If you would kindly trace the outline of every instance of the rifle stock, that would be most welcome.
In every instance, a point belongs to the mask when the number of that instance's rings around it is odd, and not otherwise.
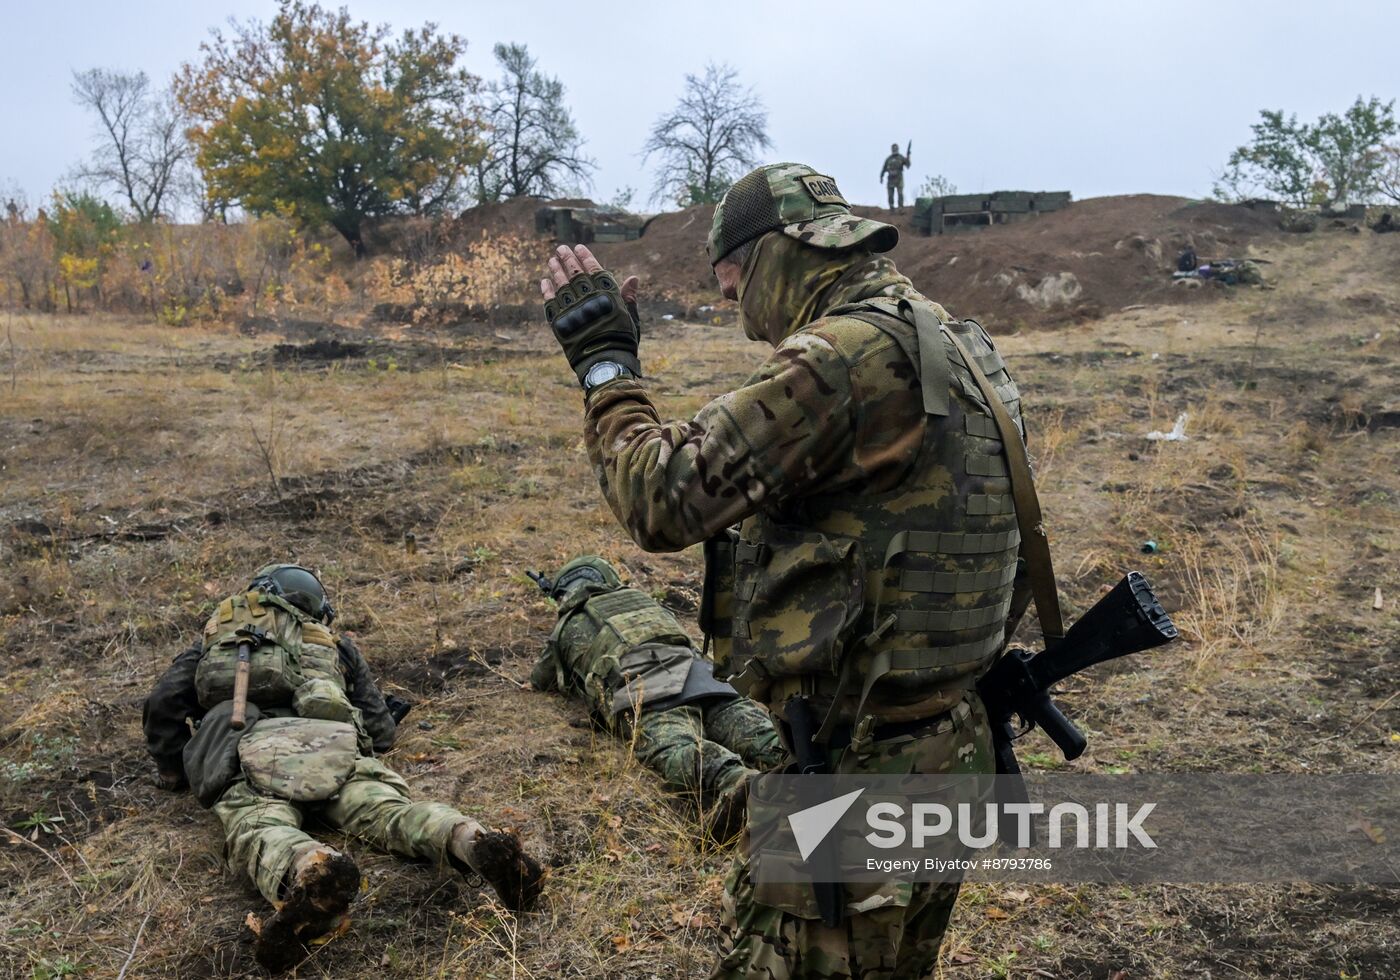
[[[1068,761],[1079,757],[1088,745],[1083,735],[1055,705],[1048,691],[1053,684],[1092,665],[1168,643],[1180,635],[1143,576],[1134,570],[1079,619],[1053,649],[1034,655],[1023,649],[1009,649],[978,681],[977,687],[994,727],[999,774],[1019,774],[1011,743],[1017,735],[1011,722],[1016,715],[1031,727],[1039,726],[1058,746]]]

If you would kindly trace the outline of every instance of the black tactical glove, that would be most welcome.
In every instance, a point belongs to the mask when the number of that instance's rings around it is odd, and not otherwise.
[[[593,273],[582,272],[574,276],[545,303],[545,316],[582,385],[590,367],[602,361],[612,361],[625,367],[635,375],[641,375],[638,354],[639,328],[629,305],[624,303],[614,276],[605,270]]]
[[[402,722],[404,718],[410,711],[413,705],[408,701],[391,694],[384,697],[385,704],[391,716],[396,724]]]

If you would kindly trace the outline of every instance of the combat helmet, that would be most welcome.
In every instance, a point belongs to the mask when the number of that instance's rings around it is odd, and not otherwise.
[[[790,162],[760,166],[735,182],[715,209],[706,251],[713,267],[740,246],[776,229],[796,240],[814,247],[839,250],[863,244],[872,252],[887,252],[898,243],[898,230],[892,225],[854,215],[833,178],[818,173],[809,166]]]
[[[300,565],[282,563],[266,565],[256,572],[249,586],[249,590],[256,590],[280,597],[293,606],[326,624],[333,620],[335,612],[326,595],[324,587],[314,572]]]
[[[607,561],[599,556],[585,555],[574,558],[562,567],[554,579],[550,596],[557,600],[562,599],[573,589],[589,583],[615,588],[621,587],[621,580],[615,568]]]

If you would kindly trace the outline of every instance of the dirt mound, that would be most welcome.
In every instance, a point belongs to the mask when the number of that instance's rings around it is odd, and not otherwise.
[[[1275,218],[1243,207],[1154,195],[1095,198],[1018,223],[934,237],[918,237],[903,220],[901,241],[894,253],[898,265],[923,292],[948,306],[956,314],[1000,323],[1038,325],[1096,318],[1134,304],[1205,302],[1223,295],[1224,287],[1188,289],[1172,286],[1171,274],[1179,251],[1190,243],[1203,260],[1239,256],[1279,235]],[[858,208],[874,218],[889,213]]]
[[[1203,260],[1242,255],[1279,236],[1275,217],[1242,207],[1159,195],[1134,195],[1090,199],[1019,223],[940,236],[924,237],[911,228],[912,209],[856,208],[858,213],[897,224],[903,234],[892,256],[919,288],[959,315],[978,317],[990,324],[1040,326],[1092,319],[1134,304],[1209,302],[1223,294],[1224,287],[1173,288],[1171,276],[1177,254],[1189,242]],[[640,240],[593,246],[601,261],[622,273],[641,276],[650,303],[688,309],[704,303],[732,309],[717,298],[713,275],[703,250],[712,208],[699,206],[655,217]],[[544,201],[529,199],[471,209],[458,219],[464,235],[506,231],[533,236],[534,212]]]

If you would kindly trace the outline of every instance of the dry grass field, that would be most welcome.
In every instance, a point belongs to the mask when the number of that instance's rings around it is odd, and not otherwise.
[[[155,790],[140,734],[140,704],[154,678],[200,627],[213,604],[267,560],[292,559],[321,569],[343,617],[388,689],[416,703],[388,760],[421,795],[450,802],[491,825],[515,827],[552,870],[542,911],[512,918],[464,880],[348,845],[367,875],[352,927],[301,967],[301,977],[703,978],[714,956],[720,883],[730,855],[694,842],[694,821],[617,742],[591,729],[581,708],[524,686],[553,614],[523,571],[554,568],[577,551],[599,551],[693,624],[701,557],[639,553],[603,504],[582,447],[577,386],[542,325],[501,327],[477,336],[381,327],[354,344],[288,344],[217,328],[174,329],[129,319],[0,316],[0,838],[0,976],[187,977],[256,975],[244,919],[262,900],[222,866],[217,821],[188,797]],[[1062,701],[1091,737],[1080,771],[1395,772],[1400,769],[1400,395],[1400,236],[1332,232],[1279,241],[1267,253],[1270,289],[1240,288],[1210,305],[1144,306],[1076,325],[999,337],[1023,387],[1065,601],[1077,612],[1130,567],[1146,572],[1184,632],[1185,642],[1100,668],[1066,686]],[[1077,978],[1280,977],[1380,980],[1400,976],[1400,891],[1357,887],[1010,887],[969,884],[945,945],[940,976]],[[664,412],[685,415],[744,376],[761,354],[731,323],[650,322],[641,353]],[[1020,747],[1030,767],[1064,766],[1038,733]],[[1188,442],[1147,442],[1185,411]],[[934,296],[965,316],[956,296]]]

